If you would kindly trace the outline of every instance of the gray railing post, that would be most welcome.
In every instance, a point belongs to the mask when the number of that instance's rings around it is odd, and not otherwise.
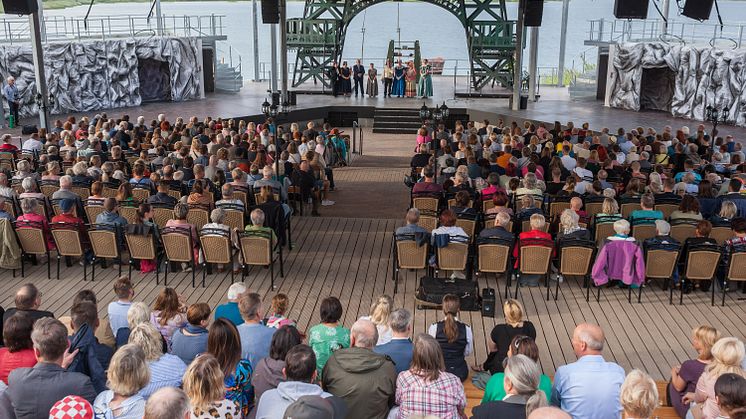
[[[743,25],[740,25],[739,28],[738,48],[741,48],[743,33],[744,28]]]

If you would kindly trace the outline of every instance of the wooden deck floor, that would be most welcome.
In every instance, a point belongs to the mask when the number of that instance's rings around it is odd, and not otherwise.
[[[577,280],[570,280],[562,284],[558,300],[545,301],[545,288],[522,288],[520,296],[529,318],[536,326],[543,370],[551,376],[557,367],[575,360],[570,344],[570,337],[576,324],[585,321],[598,323],[605,329],[607,340],[606,355],[627,369],[640,368],[649,372],[656,380],[667,379],[671,366],[695,355],[688,342],[691,329],[700,324],[711,324],[726,334],[743,338],[746,333],[744,302],[735,301],[740,294],[729,294],[725,308],[709,306],[709,295],[698,292],[686,296],[684,305],[668,306],[668,294],[656,286],[645,288],[642,304],[627,303],[625,290],[604,290],[600,303],[585,301],[585,294]],[[349,327],[360,316],[367,314],[371,302],[380,294],[392,294],[391,265],[391,232],[402,222],[392,219],[312,217],[297,217],[294,226],[296,246],[286,257],[285,278],[277,278],[278,291],[289,295],[291,302],[290,316],[299,320],[299,328],[305,329],[318,322],[318,305],[323,296],[338,295],[345,308],[343,323]],[[4,307],[13,306],[13,292],[24,282],[34,282],[43,293],[42,308],[61,316],[68,314],[72,297],[78,290],[90,288],[99,296],[101,317],[105,317],[106,307],[113,297],[112,285],[117,276],[117,269],[98,270],[95,281],[83,282],[81,266],[62,268],[61,280],[46,279],[46,262],[27,269],[26,278],[12,278],[10,271],[1,271],[0,304]],[[230,282],[230,273],[209,275],[206,288],[191,287],[191,274],[170,275],[169,283],[190,302],[208,302],[212,308],[222,302]],[[422,272],[402,272],[399,292],[395,297],[396,305],[405,307],[415,313],[414,333],[425,332],[429,324],[442,318],[437,310],[416,310],[414,296],[418,277]],[[487,353],[486,337],[499,318],[483,318],[479,312],[462,313],[462,320],[473,326],[476,348],[474,360],[482,363]],[[151,304],[163,284],[156,286],[154,273],[143,276],[133,272],[137,299]],[[249,289],[261,293],[268,303],[272,296],[268,270],[254,268],[245,281]],[[490,286],[502,292],[505,282],[492,276],[480,279],[480,287]]]

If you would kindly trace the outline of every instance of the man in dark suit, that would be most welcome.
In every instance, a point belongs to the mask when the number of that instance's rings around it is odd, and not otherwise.
[[[3,323],[14,314],[19,311],[22,311],[29,315],[34,321],[44,317],[54,317],[52,312],[37,309],[41,306],[41,294],[33,283],[24,284],[16,293],[15,298],[15,303],[16,307],[7,309],[3,315]]]
[[[514,239],[513,233],[508,229],[510,221],[510,217],[507,212],[501,212],[496,215],[494,226],[493,228],[486,228],[481,231],[479,235],[480,238],[494,238],[510,240]]]
[[[387,355],[394,361],[397,375],[401,372],[408,370],[412,361],[413,351],[413,344],[410,338],[412,327],[411,329],[412,315],[408,310],[401,308],[392,312],[389,318],[389,325],[392,331],[392,338],[390,342],[375,347],[374,352]]]
[[[175,206],[178,201],[173,197],[168,194],[170,188],[168,183],[164,181],[158,183],[157,193],[149,197],[148,203],[153,204],[164,204],[172,207]]]
[[[353,67],[354,89],[356,98],[358,95],[358,88],[361,95],[364,95],[364,86],[363,82],[366,70],[362,65],[360,59],[356,59],[356,63]]]
[[[7,396],[11,403],[17,419],[32,419],[42,417],[47,417],[51,408],[56,402],[69,395],[77,395],[92,403],[97,395],[89,379],[86,375],[75,372],[68,372],[65,368],[74,357],[66,353],[69,346],[66,327],[58,320],[51,318],[44,318],[37,321],[34,325],[32,336],[34,352],[38,362],[33,368],[19,368],[12,371],[8,378]]]

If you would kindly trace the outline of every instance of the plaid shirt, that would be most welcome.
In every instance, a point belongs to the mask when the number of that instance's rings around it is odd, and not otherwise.
[[[399,374],[396,387],[396,402],[400,407],[398,418],[405,419],[415,414],[424,415],[433,415],[439,418],[448,419],[452,418],[457,419],[461,417],[459,413],[466,405],[466,399],[463,386],[459,378],[450,373],[441,372],[437,380],[430,382],[408,370]]]

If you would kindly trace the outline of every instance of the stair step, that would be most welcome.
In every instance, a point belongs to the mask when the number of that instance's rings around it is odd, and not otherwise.
[[[414,129],[418,129],[422,126],[422,122],[406,122],[388,121],[384,121],[374,120],[374,128],[382,128],[399,127],[404,129],[408,129],[410,128]]]
[[[376,128],[374,127],[372,131],[375,133],[398,134],[404,134],[411,135],[416,134],[417,130],[397,128]]]

